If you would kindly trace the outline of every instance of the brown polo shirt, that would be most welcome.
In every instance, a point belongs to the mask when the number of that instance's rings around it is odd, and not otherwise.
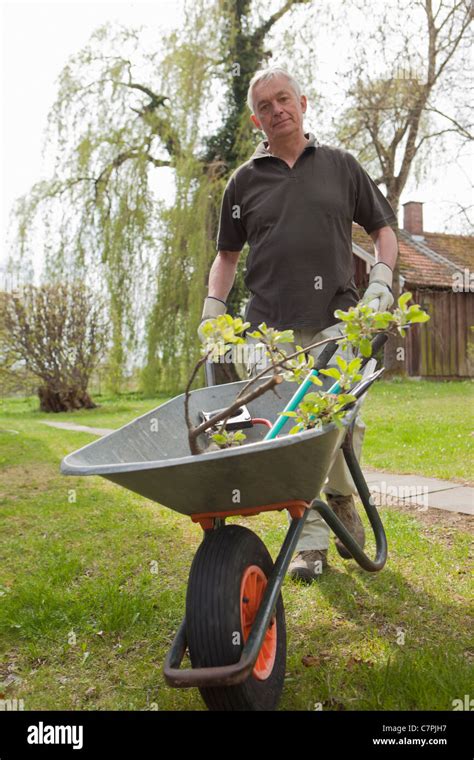
[[[245,320],[250,321],[252,331],[264,320],[270,327],[285,329],[311,327],[316,332],[337,322],[333,312],[337,309],[346,310],[360,300],[354,280],[354,265],[352,253],[352,221],[358,222],[369,233],[384,226],[398,224],[393,210],[384,196],[355,158],[343,149],[319,144],[313,133],[305,133],[308,143],[292,168],[281,159],[269,153],[267,140],[261,142],[250,159],[235,170],[229,180],[223,195],[217,243],[217,250],[241,251],[247,241],[249,245],[244,281],[251,294],[245,313]]]

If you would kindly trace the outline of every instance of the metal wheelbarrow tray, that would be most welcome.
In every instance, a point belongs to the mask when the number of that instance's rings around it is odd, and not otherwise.
[[[165,661],[164,672],[167,684],[178,687],[198,687],[209,709],[252,710],[275,709],[283,687],[286,657],[286,630],[280,589],[310,508],[317,510],[354,558],[367,571],[378,571],[385,565],[387,550],[385,533],[352,447],[352,427],[367,389],[362,387],[357,401],[346,414],[341,428],[332,423],[321,430],[313,429],[264,441],[259,427],[246,428],[246,442],[240,446],[191,456],[184,414],[184,393],[107,435],[66,456],[61,463],[62,474],[78,476],[97,475],[190,517],[201,525],[205,534],[191,567],[184,618]],[[371,561],[325,502],[318,497],[340,446],[372,526],[376,541],[376,558]],[[236,524],[225,526],[225,518],[231,515],[246,515],[287,508],[291,517],[288,532],[274,564],[262,541],[252,531]],[[248,381],[239,382],[192,390],[189,405],[191,419],[198,425],[201,411],[226,408]],[[269,391],[247,405],[252,418],[275,419],[295,392],[295,383],[284,382],[277,386],[278,395]],[[188,647],[193,669],[179,668]],[[198,440],[202,448],[208,439],[204,432]]]
[[[261,428],[248,428],[245,445],[194,456],[190,454],[184,414],[184,394],[167,402],[119,429],[65,457],[60,470],[66,475],[100,475],[128,489],[186,515],[231,511],[238,506],[244,509],[293,500],[311,501],[321,489],[332,460],[345,434],[334,425],[324,431],[312,430],[267,441],[261,441]],[[190,397],[190,417],[197,425],[199,410],[223,408],[229,405],[244,385],[245,381],[193,390]],[[252,417],[275,418],[294,392],[296,384],[285,382],[278,386],[279,399],[270,391],[247,405]],[[206,446],[206,437],[204,433],[198,438],[201,444]]]

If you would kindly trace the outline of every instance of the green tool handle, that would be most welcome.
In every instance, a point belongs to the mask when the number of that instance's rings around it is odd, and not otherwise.
[[[338,343],[332,340],[322,351],[316,360],[314,367],[308,376],[298,388],[286,406],[283,412],[294,411],[310,387],[315,387],[311,380],[311,376],[317,376],[320,369],[324,369],[338,348]],[[267,440],[275,438],[288,420],[288,417],[281,413],[272,427],[268,432],[263,440]]]
[[[319,356],[316,362],[315,367],[307,378],[299,387],[286,406],[283,412],[290,411],[294,411],[297,406],[306,393],[313,384],[309,378],[313,375],[317,376],[320,369],[323,369],[337,350],[338,344],[333,341],[326,346]],[[373,356],[384,345],[388,338],[388,334],[380,333],[375,336],[371,343],[372,350],[370,357],[366,357],[362,360],[360,369],[362,370]],[[275,438],[289,419],[290,418],[281,413],[273,426],[268,432],[263,440],[267,440]],[[338,381],[329,388],[328,393],[338,394],[341,389]]]

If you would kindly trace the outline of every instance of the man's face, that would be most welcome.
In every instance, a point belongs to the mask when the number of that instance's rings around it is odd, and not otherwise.
[[[253,90],[255,113],[250,117],[255,126],[263,131],[270,142],[282,136],[288,137],[292,133],[298,134],[302,131],[303,115],[306,111],[307,101],[304,95],[298,98],[289,81],[283,76],[278,76],[267,82],[259,83]]]

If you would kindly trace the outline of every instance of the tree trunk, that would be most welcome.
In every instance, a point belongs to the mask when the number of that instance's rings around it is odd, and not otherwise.
[[[83,408],[96,408],[97,405],[93,402],[86,390],[74,388],[58,391],[46,386],[40,386],[37,390],[40,403],[40,410],[44,412],[67,412]]]

